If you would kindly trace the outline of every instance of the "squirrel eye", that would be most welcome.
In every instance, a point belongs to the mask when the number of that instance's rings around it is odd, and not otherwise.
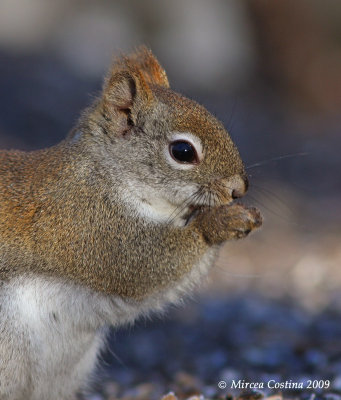
[[[177,161],[183,163],[194,163],[198,162],[198,158],[197,153],[195,149],[192,144],[186,141],[178,141],[171,142],[169,147],[169,151],[172,157]]]

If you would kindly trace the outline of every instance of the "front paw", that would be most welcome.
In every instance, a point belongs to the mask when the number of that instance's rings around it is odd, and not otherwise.
[[[226,205],[209,209],[203,209],[196,218],[197,225],[199,224],[201,232],[209,244],[218,244],[231,239],[237,239],[245,237],[253,230],[261,226],[262,222],[260,211],[253,207],[248,208],[248,207],[238,204],[234,204],[230,206]]]

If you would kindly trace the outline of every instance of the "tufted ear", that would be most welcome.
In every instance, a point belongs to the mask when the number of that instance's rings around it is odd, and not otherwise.
[[[135,109],[138,105],[145,106],[153,100],[153,95],[149,86],[137,69],[130,68],[120,69],[117,68],[112,71],[105,84],[103,92],[103,100],[108,106],[117,110],[118,111],[126,111]]]
[[[154,101],[154,97],[149,84],[145,78],[141,70],[127,57],[122,57],[115,62],[105,81],[101,100],[103,114],[107,121],[111,121],[114,125],[118,126],[114,129],[119,133],[123,133],[127,131],[131,125],[136,124],[138,115],[140,115],[150,107]]]
[[[135,90],[142,90],[144,97],[150,97],[150,85],[157,85],[169,88],[169,83],[166,73],[150,50],[146,46],[141,46],[134,52],[126,56],[123,56],[116,60],[105,82],[104,95],[106,92],[113,101],[116,94],[118,102],[119,102],[135,95]]]
[[[152,106],[155,101],[152,89],[152,85],[161,85],[165,87],[169,86],[167,77],[165,72],[151,52],[146,47],[142,47],[133,53],[127,56],[123,56],[116,60],[105,81],[102,98],[102,107],[105,118],[112,121],[116,126],[115,131],[123,133],[127,132],[131,125],[137,124],[137,118],[142,115],[146,110]]]
[[[148,83],[157,85],[169,88],[169,82],[165,71],[151,51],[145,46],[141,46],[133,53],[128,57],[136,66],[143,74],[145,79]]]

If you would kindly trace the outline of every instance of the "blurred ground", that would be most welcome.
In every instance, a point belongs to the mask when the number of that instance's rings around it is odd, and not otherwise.
[[[209,397],[227,392],[217,390],[218,380],[234,378],[266,380],[271,376],[281,379],[331,379],[333,386],[326,399],[338,400],[341,387],[341,318],[341,211],[340,147],[341,105],[341,34],[340,25],[341,9],[339,1],[217,1],[208,2],[191,0],[170,2],[144,1],[113,2],[65,1],[56,2],[7,0],[0,4],[0,147],[34,149],[51,145],[62,139],[78,118],[80,110],[89,104],[101,87],[101,75],[110,62],[112,51],[125,50],[141,43],[150,45],[169,73],[171,86],[202,103],[223,121],[239,148],[250,175],[250,189],[245,201],[260,208],[264,216],[264,228],[245,240],[226,244],[208,282],[197,296],[183,307],[170,313],[165,322],[146,322],[135,328],[112,334],[110,344],[118,359],[108,353],[93,398],[158,398],[168,390],[176,390],[183,398],[199,391]],[[285,394],[309,399],[313,391]]]

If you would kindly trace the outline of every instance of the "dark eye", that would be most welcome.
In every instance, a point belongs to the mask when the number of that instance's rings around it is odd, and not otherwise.
[[[198,162],[198,159],[196,151],[193,145],[190,143],[186,141],[175,141],[170,144],[169,149],[171,156],[177,161],[183,163],[194,163]]]

